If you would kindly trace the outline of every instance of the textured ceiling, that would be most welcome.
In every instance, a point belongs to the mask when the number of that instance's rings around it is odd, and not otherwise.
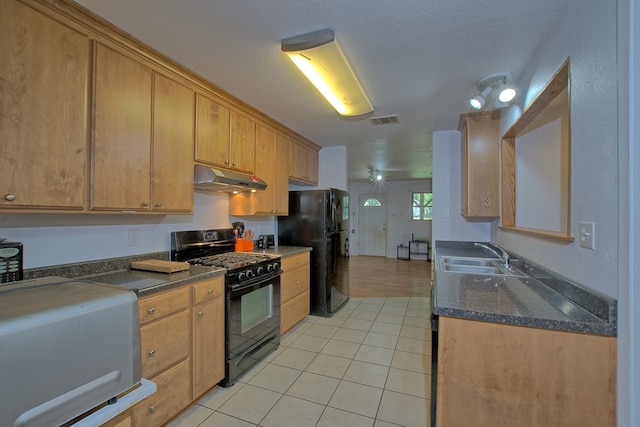
[[[469,111],[467,99],[474,94],[476,81],[487,75],[504,71],[513,73],[517,84],[547,29],[554,25],[569,0],[403,0],[383,2],[368,0],[108,0],[76,0],[82,5],[275,119],[323,147],[347,145],[349,181],[367,180],[369,168],[382,170],[389,181],[432,177],[431,132],[456,129],[459,115]],[[331,28],[375,107],[374,116],[398,115],[399,124],[373,125],[368,118],[343,120],[303,77],[280,50],[280,40],[324,28]]]

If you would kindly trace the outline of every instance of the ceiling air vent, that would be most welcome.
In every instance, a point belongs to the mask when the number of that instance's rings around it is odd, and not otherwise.
[[[397,115],[392,115],[388,116],[382,116],[370,118],[371,122],[375,125],[380,125],[395,124],[399,123],[399,120]]]

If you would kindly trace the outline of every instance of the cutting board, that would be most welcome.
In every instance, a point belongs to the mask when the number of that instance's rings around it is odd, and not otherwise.
[[[166,273],[171,273],[185,270],[189,269],[189,264],[185,262],[168,261],[164,260],[148,259],[150,260],[145,260],[132,262],[131,267],[134,269],[152,271]]]

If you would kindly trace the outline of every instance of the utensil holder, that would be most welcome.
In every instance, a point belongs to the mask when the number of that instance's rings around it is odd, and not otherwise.
[[[252,240],[248,240],[241,238],[237,238],[236,240],[235,247],[235,251],[238,252],[253,252],[254,250],[254,243]]]

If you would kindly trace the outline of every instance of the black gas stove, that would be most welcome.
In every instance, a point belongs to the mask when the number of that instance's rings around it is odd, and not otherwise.
[[[259,252],[235,252],[235,236],[232,229],[219,229],[171,232],[171,261],[186,261],[190,263],[227,269],[225,276],[225,347],[226,359],[225,378],[220,384],[226,387],[232,386],[239,377],[278,347],[280,340],[280,283],[281,265],[279,257]]]
[[[171,232],[171,259],[175,261],[185,261],[194,264],[223,268],[227,269],[226,280],[226,285],[235,285],[242,283],[252,282],[280,274],[280,258],[269,254],[254,252],[235,252],[235,236],[232,229],[216,229],[212,230],[203,230]]]

